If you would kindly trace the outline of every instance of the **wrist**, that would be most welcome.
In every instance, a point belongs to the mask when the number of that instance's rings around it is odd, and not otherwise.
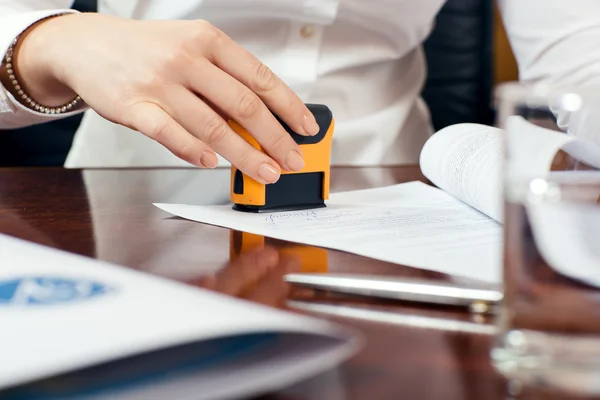
[[[37,105],[52,108],[65,106],[74,100],[77,96],[68,86],[63,83],[56,72],[56,66],[59,55],[53,54],[56,47],[52,45],[52,41],[56,39],[56,35],[54,23],[67,16],[54,16],[34,24],[21,34],[11,50],[11,62],[4,62],[4,85],[13,95],[19,101],[28,106],[31,99]],[[12,74],[8,75],[10,71],[5,67],[11,66]]]

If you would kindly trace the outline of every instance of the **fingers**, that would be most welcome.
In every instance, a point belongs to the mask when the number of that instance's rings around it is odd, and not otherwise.
[[[256,94],[226,73],[213,65],[206,61],[198,65],[190,66],[187,72],[188,84],[191,90],[201,94],[219,109],[239,123],[259,142],[281,167],[289,171],[300,171],[304,166],[304,161],[300,147],[291,137]]]
[[[267,155],[257,150],[232,130],[225,120],[195,95],[182,86],[176,86],[165,92],[164,97],[166,110],[188,131],[230,162],[244,173],[259,182],[265,184],[274,183],[279,179],[281,172],[279,165]]]
[[[277,251],[269,248],[265,248],[250,252],[242,255],[230,265],[223,270],[219,275],[214,289],[219,292],[231,295],[238,296],[242,295],[244,291],[256,285],[263,277],[266,274],[278,264],[279,258]]]
[[[241,254],[237,259],[228,265],[215,275],[204,276],[192,284],[214,291],[260,303],[275,306],[279,306],[286,298],[291,288],[284,278],[287,273],[298,272],[300,268],[300,261],[295,257],[281,256],[276,248],[264,247]]]
[[[291,257],[281,257],[277,266],[269,270],[251,290],[243,297],[251,301],[262,304],[274,306],[280,305],[287,297],[291,289],[291,285],[285,281],[285,274],[300,271],[300,262],[297,258]]]
[[[313,115],[298,96],[286,85],[265,65],[257,59],[249,52],[226,35],[221,33],[210,49],[210,60],[217,66],[243,84],[262,99],[269,109],[285,122],[295,132],[302,135],[316,135],[319,131],[319,127]]]
[[[131,106],[123,114],[126,121],[120,121],[122,124],[140,132],[153,139],[168,149],[176,156],[188,162],[193,165],[200,167],[212,168],[216,167],[218,162],[217,157],[213,150],[204,143],[193,136],[178,123],[164,110],[156,104],[148,102],[140,102]]]

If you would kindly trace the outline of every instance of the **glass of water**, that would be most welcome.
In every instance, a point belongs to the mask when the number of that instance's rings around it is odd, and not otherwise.
[[[504,131],[504,242],[503,275],[504,296],[497,318],[498,330],[492,354],[494,366],[509,379],[523,384],[587,395],[600,396],[600,91],[592,88],[572,89],[527,86],[511,83],[497,89],[498,124]]]

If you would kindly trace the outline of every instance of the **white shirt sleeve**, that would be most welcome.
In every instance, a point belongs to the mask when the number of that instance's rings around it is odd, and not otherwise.
[[[542,83],[556,85],[582,85],[600,82],[600,1],[596,0],[498,0],[499,5],[510,42],[519,66],[520,80],[525,83]]]
[[[0,0],[0,62],[4,62],[4,57],[10,45],[16,37],[37,21],[50,16],[65,13],[72,13],[77,12],[68,8],[71,4],[72,0],[16,0],[10,1]],[[17,101],[7,89],[0,84],[0,129],[12,129],[46,122],[60,118],[64,118],[82,112],[82,110],[58,115],[46,115],[27,108]]]
[[[499,4],[510,41],[519,66],[520,80],[525,83],[539,83],[576,90],[598,86],[600,82],[600,0],[499,0]],[[578,111],[570,112],[563,110],[556,110],[557,123],[560,128],[581,138],[600,144],[600,115],[599,111],[600,97],[597,93],[584,89],[587,102]]]

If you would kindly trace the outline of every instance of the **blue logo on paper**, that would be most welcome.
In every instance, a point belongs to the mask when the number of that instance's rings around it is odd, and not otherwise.
[[[4,280],[0,280],[0,307],[5,306],[20,306],[51,305],[78,302],[101,296],[114,290],[110,287],[101,283],[80,279],[68,279],[56,277],[34,276]]]

